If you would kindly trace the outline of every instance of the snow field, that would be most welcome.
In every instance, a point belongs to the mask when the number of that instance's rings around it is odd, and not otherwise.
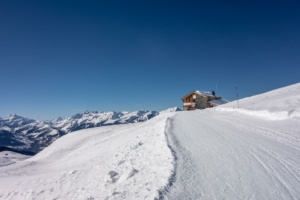
[[[0,199],[145,199],[168,199],[172,200],[205,199],[281,199],[300,199],[300,120],[299,114],[300,102],[300,83],[259,95],[240,100],[240,109],[235,108],[236,102],[229,103],[216,108],[175,113],[162,113],[148,121],[143,123],[108,126],[78,131],[64,136],[32,158],[9,165],[0,167]]]
[[[176,113],[165,113],[143,123],[109,126],[83,130],[71,133],[57,140],[51,145],[35,156],[29,159],[13,165],[0,167],[0,199],[108,199],[153,199],[158,197],[158,191],[166,185],[173,169],[173,158],[171,152],[166,143],[166,138],[164,132],[167,118]]]
[[[271,120],[282,120],[292,118],[300,118],[300,109],[295,109],[288,111],[283,111],[271,112],[267,110],[251,110],[240,108],[234,108],[222,107],[221,107],[214,108],[218,111],[235,112],[236,112],[247,115],[254,116]]]
[[[300,99],[300,83],[296,84],[244,99],[239,101],[240,108],[237,108],[237,101],[214,108],[189,112],[182,112],[171,118],[167,128],[169,144],[176,154],[175,180],[168,193],[166,193],[165,199],[247,199],[299,199],[300,195]]]
[[[238,113],[217,112],[214,108],[201,111],[180,112],[170,120],[170,124],[168,130],[168,134],[171,147],[175,150],[177,158],[177,163],[175,181],[169,191],[166,195],[165,199],[265,199],[298,199],[300,195],[300,135],[299,122],[292,120],[282,120],[275,123],[271,120],[258,118]]]
[[[299,112],[300,100],[300,83],[297,83],[292,85],[277,89],[261,94],[250,97],[245,98],[240,100],[239,102],[240,108],[250,110],[268,110],[269,112],[273,112],[286,111],[291,113],[294,111]],[[217,108],[237,108],[237,104],[236,100],[231,102],[220,106]]]
[[[234,101],[215,108],[218,111],[234,112],[239,113],[270,120],[283,120],[291,118],[294,120],[300,121],[300,83],[291,85],[261,94],[239,100],[239,108],[237,108],[237,101]]]
[[[32,156],[24,155],[17,153],[9,151],[3,151],[1,152],[0,153],[0,167],[3,166],[13,164],[20,161],[30,158]]]

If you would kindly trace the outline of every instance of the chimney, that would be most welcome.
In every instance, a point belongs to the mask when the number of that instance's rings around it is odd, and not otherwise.
[[[212,95],[215,96],[216,95],[214,90],[212,90]]]

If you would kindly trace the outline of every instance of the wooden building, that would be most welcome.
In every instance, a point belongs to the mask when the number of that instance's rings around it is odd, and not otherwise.
[[[228,103],[228,101],[224,100],[220,97],[216,96],[214,91],[210,92],[204,92],[195,90],[189,93],[181,99],[183,102],[183,110],[188,110],[203,109],[211,107],[215,107],[215,106],[223,104]]]

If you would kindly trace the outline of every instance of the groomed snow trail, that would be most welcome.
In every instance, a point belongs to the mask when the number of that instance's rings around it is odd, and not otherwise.
[[[175,180],[169,190],[162,198],[171,200],[178,199],[231,199],[300,199],[300,131],[299,126],[300,122],[299,118],[275,121],[247,115],[236,112],[224,112],[213,109],[207,109],[200,111],[187,111],[181,112],[170,119],[167,132],[169,139],[169,144],[176,153],[177,161]]]

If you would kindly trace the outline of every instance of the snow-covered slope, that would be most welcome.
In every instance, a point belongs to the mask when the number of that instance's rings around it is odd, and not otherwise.
[[[224,111],[237,112],[249,115],[276,120],[281,120],[296,117],[300,117],[300,83],[298,83],[293,85],[274,90],[266,93],[246,98],[239,101],[239,109],[235,109],[238,107],[237,100],[215,108],[220,111]]]
[[[171,107],[173,108],[169,108],[165,110],[159,112],[160,114],[164,113],[175,112],[182,111],[180,108],[176,107]]]
[[[0,154],[0,167],[3,166],[14,164],[14,163],[19,162],[26,159],[30,158],[32,156],[26,155],[25,155],[18,153],[10,151],[1,151]]]
[[[165,199],[274,199],[299,199],[300,193],[300,117],[296,115],[279,119],[275,117],[279,112],[290,113],[296,113],[300,106],[300,83],[252,97],[240,100],[241,109],[233,108],[237,102],[230,103],[216,108],[179,113],[168,121],[167,131],[171,148],[176,154],[176,161],[174,176],[174,181],[166,194]],[[263,115],[265,111],[269,116]]]
[[[295,110],[299,109],[300,103],[300,83],[297,83],[292,85],[277,89],[261,94],[246,98],[240,100],[239,103],[240,108],[251,110],[267,110],[273,112],[285,111],[289,111],[291,112]],[[237,108],[237,103],[238,102],[234,101],[221,106],[218,107],[233,107]]]
[[[41,152],[30,159],[11,165],[0,167],[0,199],[153,199],[158,197],[158,191],[166,185],[173,169],[173,158],[170,150],[167,145],[164,132],[167,119],[175,113],[165,113],[143,123],[128,124],[95,128],[76,131],[58,139],[52,144]]]
[[[41,152],[29,159],[10,165],[0,167],[0,199],[131,199],[233,199],[288,199],[299,199],[300,193],[300,116],[291,116],[279,120],[259,115],[250,115],[239,110],[251,112],[267,111],[272,114],[279,112],[295,112],[300,106],[299,95],[300,83],[254,97],[240,100],[241,109],[234,108],[233,104],[209,109],[192,111],[170,112],[163,113],[143,123],[127,124],[112,126],[107,126],[77,131],[60,138]]]
[[[0,118],[0,146],[6,146],[15,149],[27,151],[38,152],[48,146],[58,138],[68,133],[78,130],[95,127],[98,127],[106,125],[121,124],[141,122],[148,120],[157,115],[159,112],[142,110],[141,111],[129,112],[91,112],[87,111],[67,118],[57,118],[51,121],[38,121],[22,117],[14,114],[4,118]]]

